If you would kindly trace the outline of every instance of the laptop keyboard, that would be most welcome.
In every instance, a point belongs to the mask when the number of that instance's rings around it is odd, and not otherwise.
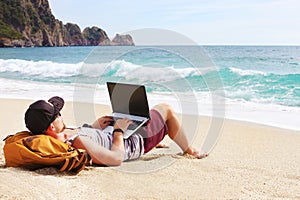
[[[133,122],[128,126],[128,130],[135,130],[142,122],[143,121],[131,120]],[[109,125],[113,126],[115,124],[116,120],[121,119],[123,118],[114,117],[114,121]]]

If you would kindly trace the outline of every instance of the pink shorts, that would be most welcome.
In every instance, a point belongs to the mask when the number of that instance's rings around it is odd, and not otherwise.
[[[168,133],[168,129],[164,121],[159,112],[153,109],[151,110],[150,111],[150,115],[151,119],[147,122],[147,125],[141,128],[140,129],[138,132],[143,138],[144,142],[144,153],[146,153],[149,151],[162,141],[167,133]]]

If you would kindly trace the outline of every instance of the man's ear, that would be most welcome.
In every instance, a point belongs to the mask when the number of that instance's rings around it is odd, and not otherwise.
[[[56,134],[55,130],[56,130],[54,125],[51,123],[48,127],[46,131],[45,130],[45,134],[53,137],[56,138]]]

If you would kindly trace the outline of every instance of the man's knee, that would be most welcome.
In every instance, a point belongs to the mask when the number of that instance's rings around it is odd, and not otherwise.
[[[161,104],[156,104],[158,105],[154,106],[153,110],[154,109],[159,112],[163,119],[166,120],[167,120],[171,113],[172,114],[173,114],[173,110],[171,106],[167,103],[159,103]]]
[[[156,105],[159,106],[165,109],[172,109],[170,104],[166,103],[160,103]]]
[[[157,109],[167,111],[172,110],[171,106],[167,103],[160,103],[156,105],[155,104],[154,109]]]

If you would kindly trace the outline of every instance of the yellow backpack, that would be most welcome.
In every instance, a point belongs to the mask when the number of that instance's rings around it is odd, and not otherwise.
[[[9,136],[4,139],[5,143],[4,148],[4,154],[7,167],[23,167],[32,170],[44,167],[48,167],[53,166],[57,168],[61,171],[71,171],[77,173],[84,169],[89,160],[87,154],[82,150],[78,150],[50,136],[44,135],[34,135],[27,131],[23,131]]]

